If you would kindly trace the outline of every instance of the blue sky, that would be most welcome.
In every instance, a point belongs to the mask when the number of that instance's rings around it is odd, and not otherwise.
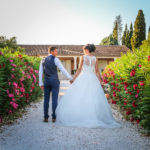
[[[131,22],[134,23],[136,17],[139,9],[142,9],[145,15],[146,25],[147,31],[150,24],[150,1],[148,0],[12,0],[14,1],[6,0],[0,0],[0,16],[1,20],[0,27],[0,34],[9,37],[16,36],[19,44],[82,44],[91,43],[98,44],[103,38],[107,36],[112,32],[113,24],[115,17],[120,14],[122,18],[122,23],[124,28],[126,22],[129,26]]]

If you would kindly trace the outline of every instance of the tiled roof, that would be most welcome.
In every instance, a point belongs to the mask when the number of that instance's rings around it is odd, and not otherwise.
[[[56,46],[58,50],[58,56],[78,56],[83,55],[83,51],[82,49],[83,45],[19,45],[24,48],[25,48],[25,53],[28,55],[32,56],[36,56],[38,55],[43,56],[48,55],[48,47],[52,46]],[[109,46],[96,45],[96,50],[94,54],[95,55],[99,57],[119,57],[121,56],[121,52],[126,53],[128,49],[126,46],[113,45]]]

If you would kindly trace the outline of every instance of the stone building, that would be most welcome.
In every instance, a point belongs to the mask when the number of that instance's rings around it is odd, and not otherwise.
[[[75,70],[79,67],[80,60],[80,56],[83,55],[83,51],[82,49],[83,45],[19,45],[24,48],[25,48],[25,53],[30,56],[37,56],[42,58],[47,56],[48,54],[48,47],[52,46],[56,46],[58,50],[58,57],[62,62],[62,63],[69,73],[73,75]],[[99,66],[99,71],[102,72],[105,67],[111,62],[115,60],[117,58],[121,57],[121,53],[127,53],[128,48],[125,46],[114,45],[112,46],[106,46],[96,45],[96,51],[92,54],[95,55],[97,57]],[[65,78],[59,71],[59,75],[60,79],[65,79]]]

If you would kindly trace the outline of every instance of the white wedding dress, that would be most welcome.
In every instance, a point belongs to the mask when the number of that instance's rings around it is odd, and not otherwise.
[[[120,123],[119,123],[113,118],[110,106],[106,98],[102,87],[96,75],[95,71],[96,57],[94,56],[90,56],[84,55],[83,58],[83,65],[82,70],[79,75],[76,79],[70,86],[68,90],[66,91],[65,95],[61,97],[60,101],[56,109],[56,124],[61,124],[66,126],[81,127],[98,128],[96,127],[105,128],[117,128],[121,127]]]

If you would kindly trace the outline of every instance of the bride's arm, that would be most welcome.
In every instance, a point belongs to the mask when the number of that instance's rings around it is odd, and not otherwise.
[[[96,75],[98,78],[101,84],[102,84],[101,78],[98,66],[98,60],[96,58],[96,62],[95,69]]]
[[[82,69],[83,63],[83,56],[81,56],[81,62],[79,67],[74,76],[72,80],[72,82],[74,82],[76,78],[77,78],[80,73]]]

